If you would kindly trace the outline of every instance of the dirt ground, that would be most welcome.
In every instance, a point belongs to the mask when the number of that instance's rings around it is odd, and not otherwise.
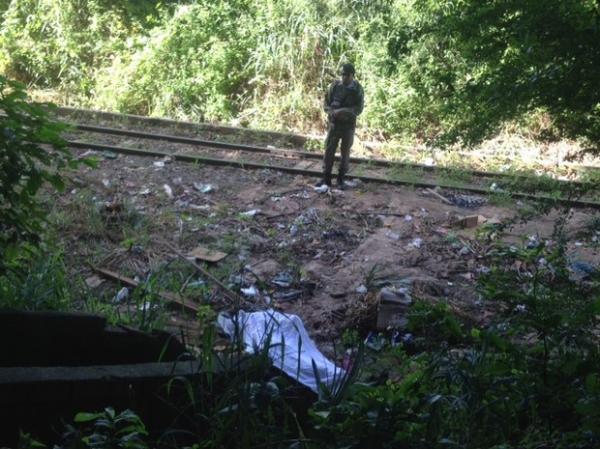
[[[476,289],[477,278],[487,269],[488,241],[477,237],[481,226],[464,229],[453,224],[460,217],[479,214],[488,224],[510,220],[521,210],[532,206],[516,201],[500,206],[486,202],[478,207],[466,208],[448,204],[420,189],[360,183],[349,190],[320,193],[311,187],[316,180],[267,170],[246,170],[197,165],[133,156],[92,153],[81,150],[79,154],[96,157],[99,162],[97,169],[82,167],[70,177],[72,181],[55,206],[60,237],[65,243],[67,262],[74,273],[93,280],[95,275],[88,264],[93,263],[127,276],[143,278],[158,267],[177,259],[164,243],[169,243],[185,253],[200,245],[228,253],[222,261],[205,266],[233,289],[256,287],[245,299],[250,308],[273,308],[298,315],[303,319],[312,337],[324,348],[350,326],[368,327],[373,325],[377,292],[384,281],[407,286],[411,297],[446,302],[455,310],[475,322],[482,322],[489,316],[488,305],[482,302]],[[572,210],[568,221],[569,251],[572,258],[597,266],[600,262],[598,235],[588,230],[596,214],[590,210]],[[502,238],[512,244],[520,244],[531,236],[541,240],[551,238],[559,211],[516,225]],[[193,333],[197,325],[196,317],[174,310],[169,325]],[[128,215],[142,217],[147,224],[142,230],[123,230]],[[119,287],[110,281],[90,282],[90,288],[118,291]],[[97,209],[96,224],[103,227],[99,232],[91,229],[86,205]],[[217,310],[224,308],[216,291],[210,304]],[[211,184],[213,191],[202,193],[207,184]]]

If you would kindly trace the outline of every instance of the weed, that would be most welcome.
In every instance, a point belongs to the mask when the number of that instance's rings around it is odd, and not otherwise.
[[[514,204],[514,200],[509,192],[493,192],[488,195],[489,204],[499,207],[503,207],[505,208],[510,207]]]

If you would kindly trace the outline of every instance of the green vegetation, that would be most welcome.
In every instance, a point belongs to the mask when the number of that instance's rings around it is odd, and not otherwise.
[[[342,338],[343,347],[355,349],[354,372],[359,374],[357,381],[347,383],[336,397],[323,396],[313,403],[298,401],[298,392],[286,377],[271,373],[265,349],[250,357],[242,356],[234,344],[223,357],[241,357],[245,362],[218,381],[208,373],[193,382],[178,378],[169,383],[167,392],[182,391],[183,395],[166,395],[172,407],[180,412],[175,428],[162,429],[158,441],[149,437],[143,423],[128,410],[119,415],[112,410],[75,416],[75,424],[67,428],[66,445],[76,437],[80,447],[110,448],[110,441],[135,442],[134,446],[121,445],[117,447],[207,447],[394,448],[475,448],[531,449],[544,447],[592,449],[600,443],[600,351],[597,338],[600,312],[600,284],[596,278],[584,283],[571,278],[565,253],[565,240],[559,223],[553,241],[509,247],[498,245],[494,248],[491,270],[480,279],[479,288],[484,302],[498,304],[498,312],[488,326],[479,327],[459,319],[445,303],[416,302],[409,315],[410,337],[377,353],[361,349],[359,335],[349,329]],[[214,332],[211,327],[205,327],[202,356],[207,368],[218,363],[212,350]]]
[[[449,143],[472,143],[495,134],[508,121],[517,120],[539,138],[582,137],[595,146],[600,138],[600,101],[596,82],[600,74],[598,4],[595,0],[533,0],[492,3],[400,0],[345,1],[335,0],[273,2],[261,0],[157,2],[153,0],[112,2],[101,0],[82,1],[20,0],[0,4],[0,71],[35,88],[57,90],[64,102],[125,112],[206,120],[228,121],[253,127],[306,130],[322,126],[321,97],[342,61],[354,61],[368,99],[361,123],[370,134]]]

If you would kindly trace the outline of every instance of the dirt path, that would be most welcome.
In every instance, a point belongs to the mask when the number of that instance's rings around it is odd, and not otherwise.
[[[486,305],[481,302],[475,286],[478,275],[486,270],[487,244],[475,238],[477,229],[462,229],[452,226],[456,219],[466,215],[480,215],[489,221],[497,222],[512,218],[520,210],[532,206],[514,201],[501,207],[486,203],[477,208],[469,209],[447,204],[419,189],[360,184],[350,190],[319,193],[312,188],[313,180],[265,170],[255,171],[203,166],[138,157],[97,153],[98,169],[81,168],[73,177],[73,183],[59,199],[55,210],[70,267],[87,278],[94,275],[84,264],[93,262],[128,276],[143,277],[174,259],[161,243],[164,239],[185,252],[201,245],[229,253],[223,261],[209,267],[225,282],[230,282],[236,271],[242,273],[242,287],[257,286],[258,295],[246,299],[254,307],[272,307],[301,316],[314,337],[324,345],[349,326],[371,326],[377,280],[389,279],[408,284],[412,296],[448,303],[454,309],[476,321],[487,319]],[[568,230],[571,256],[597,266],[600,261],[598,246],[588,228],[594,217],[593,211],[575,210],[569,220]],[[557,211],[515,226],[504,239],[516,244],[531,235],[540,239],[551,238]],[[192,334],[197,326],[196,318],[175,313],[171,317],[171,326],[183,326]],[[271,281],[283,273],[291,277],[290,286],[281,287]],[[132,217],[137,217],[145,224],[137,230]],[[289,299],[284,294],[301,291],[299,298]],[[115,286],[105,282],[101,288],[116,290]],[[209,194],[201,191],[208,184],[214,189]],[[214,304],[218,310],[219,302],[216,296]]]

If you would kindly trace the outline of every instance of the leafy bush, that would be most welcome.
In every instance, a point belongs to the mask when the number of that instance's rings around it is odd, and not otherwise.
[[[11,259],[20,241],[35,242],[39,240],[45,213],[39,206],[36,194],[45,181],[60,191],[64,186],[61,170],[77,165],[60,136],[64,126],[53,123],[48,119],[48,106],[28,102],[23,86],[0,75],[0,110],[5,114],[0,117],[1,138],[0,143],[0,229],[0,273],[5,267],[6,261]]]

